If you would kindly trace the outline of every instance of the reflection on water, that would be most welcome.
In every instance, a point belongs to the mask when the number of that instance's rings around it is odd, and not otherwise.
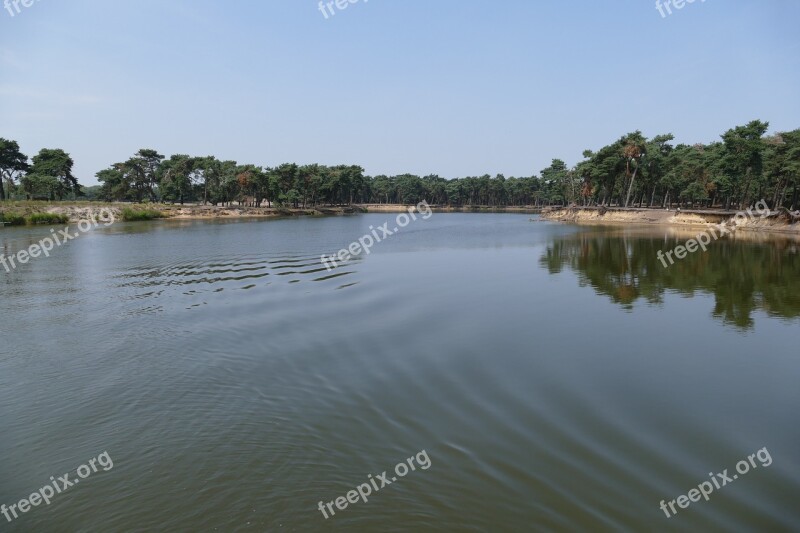
[[[743,329],[753,328],[755,310],[761,310],[773,317],[796,319],[800,316],[800,249],[796,241],[777,236],[766,242],[726,239],[712,243],[706,252],[698,251],[665,268],[657,258],[657,251],[665,252],[685,243],[687,239],[676,236],[665,236],[663,231],[651,234],[611,229],[595,229],[556,239],[548,246],[540,261],[552,273],[557,273],[567,266],[579,275],[580,284],[590,286],[598,293],[627,309],[633,309],[633,303],[640,299],[654,305],[662,303],[665,292],[672,291],[687,296],[702,292],[715,295],[713,315],[727,324]]]

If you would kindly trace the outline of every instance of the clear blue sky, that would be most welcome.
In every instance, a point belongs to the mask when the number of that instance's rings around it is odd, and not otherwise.
[[[314,0],[113,0],[39,0],[12,17],[4,8],[0,13],[0,136],[17,140],[29,156],[44,147],[65,149],[74,157],[78,179],[85,185],[96,184],[94,173],[146,146],[170,154],[210,155],[269,167],[284,162],[364,165],[368,174],[435,173],[448,178],[485,174],[533,175],[557,158],[576,164],[585,148],[596,149],[637,128],[649,136],[672,131],[679,142],[711,142],[727,129],[757,118],[771,122],[771,131],[800,128],[800,3],[796,0],[697,0],[663,19],[650,0],[361,0],[326,20]]]

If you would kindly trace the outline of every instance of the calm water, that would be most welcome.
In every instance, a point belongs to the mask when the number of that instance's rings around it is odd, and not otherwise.
[[[89,233],[9,274],[0,270],[0,406],[0,503],[13,504],[107,450],[114,464],[9,523],[0,515],[0,530],[41,532],[188,531],[484,531],[665,530],[788,531],[800,529],[800,386],[800,257],[797,244],[782,240],[721,242],[665,270],[654,255],[686,239],[667,230],[630,231],[531,222],[526,215],[442,214],[417,221],[374,247],[370,255],[328,272],[319,263],[320,255],[338,250],[396,215],[373,214],[353,217],[270,221],[121,223]],[[765,446],[773,459],[668,519],[658,505],[686,492]],[[431,462],[326,520],[317,504],[333,500],[424,449]],[[0,229],[1,251],[11,254],[49,234],[48,229]]]

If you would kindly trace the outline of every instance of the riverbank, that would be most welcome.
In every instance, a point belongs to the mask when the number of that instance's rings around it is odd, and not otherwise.
[[[545,209],[541,214],[541,219],[585,225],[661,225],[685,227],[704,227],[710,225],[725,224],[732,227],[738,211],[724,210],[674,210],[635,208],[573,207],[569,208]],[[747,231],[784,233],[800,235],[800,214],[781,209],[762,216],[754,210],[752,216],[747,215],[745,220],[739,219],[736,229]]]
[[[414,205],[394,204],[361,204],[350,206],[319,206],[310,208],[262,207],[250,207],[234,205],[220,206],[187,204],[179,205],[151,203],[145,204],[94,202],[48,202],[27,201],[0,203],[0,215],[5,215],[9,220],[16,217],[27,218],[41,214],[49,214],[63,217],[70,222],[77,222],[88,217],[88,213],[106,209],[118,220],[180,219],[184,220],[201,219],[272,218],[302,216],[337,216],[361,213],[397,213],[406,212]],[[449,206],[431,206],[432,212],[487,213],[539,213],[542,209],[531,206],[519,207],[500,207],[478,206],[455,207]]]
[[[116,220],[178,219],[189,220],[193,219],[274,218],[300,216],[335,216],[353,214],[366,211],[358,207],[319,207],[303,209],[276,207],[249,207],[232,205],[228,206],[196,205],[149,204],[91,202],[66,202],[62,203],[48,202],[0,202],[0,218],[3,216],[10,220],[29,219],[38,215],[47,214],[62,217],[70,222],[76,222],[88,218],[90,213],[96,213],[102,209],[111,213]]]
[[[460,207],[441,205],[430,205],[430,209],[434,212],[439,212],[444,213],[448,212],[457,213],[476,213],[480,212],[493,213],[523,213],[532,214],[541,212],[541,208],[533,206],[511,206],[503,207],[481,206],[460,206]],[[358,204],[356,207],[372,213],[394,213],[407,212],[414,204],[407,205],[401,204]]]

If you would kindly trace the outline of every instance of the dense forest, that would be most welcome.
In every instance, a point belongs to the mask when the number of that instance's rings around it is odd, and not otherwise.
[[[106,201],[167,202],[176,203],[193,202],[216,205],[283,206],[301,207],[358,203],[411,204],[425,200],[434,205],[499,207],[506,206],[589,205],[652,207],[708,207],[741,208],[764,198],[771,207],[783,206],[793,210],[800,207],[800,129],[767,135],[769,124],[758,120],[726,131],[719,141],[708,144],[674,144],[672,133],[648,138],[636,130],[595,151],[585,150],[582,160],[572,168],[558,158],[538,174],[527,177],[481,176],[448,179],[435,175],[366,176],[362,167],[354,165],[327,166],[286,163],[272,168],[219,160],[213,156],[196,157],[179,154],[167,158],[153,149],[141,149],[127,161],[115,163],[95,175],[101,185],[84,190],[72,173],[73,159],[62,149],[43,149],[29,161],[15,141],[0,139],[0,199],[73,199],[83,196]]]

